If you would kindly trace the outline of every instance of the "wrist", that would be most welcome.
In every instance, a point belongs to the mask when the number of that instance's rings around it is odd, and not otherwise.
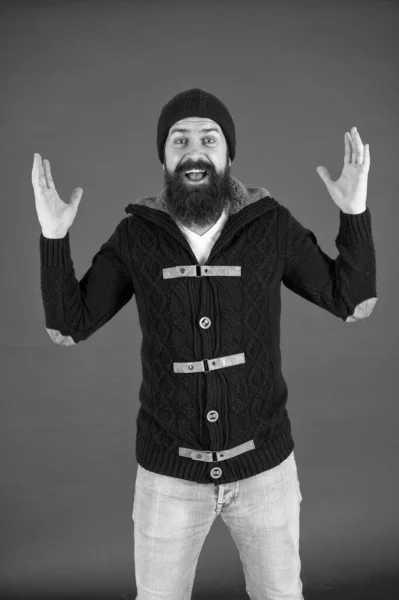
[[[48,239],[61,239],[65,237],[67,235],[68,231],[55,233],[56,232],[45,232],[43,229],[42,232],[43,237],[47,238]]]
[[[356,209],[346,209],[348,208],[342,209],[341,207],[341,210],[344,214],[357,215],[365,212],[367,207],[365,205],[364,207]]]

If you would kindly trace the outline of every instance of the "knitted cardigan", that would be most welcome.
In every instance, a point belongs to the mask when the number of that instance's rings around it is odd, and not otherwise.
[[[141,197],[124,209],[127,214],[95,255],[90,267],[79,282],[76,277],[71,256],[69,232],[62,239],[49,239],[40,234],[41,287],[46,329],[52,340],[59,345],[70,346],[86,340],[123,308],[135,296],[142,335],[141,353],[142,381],[139,392],[140,404],[136,421],[136,460],[146,470],[199,483],[227,483],[253,476],[278,465],[290,455],[294,446],[287,406],[288,389],[282,373],[280,347],[281,283],[296,294],[349,323],[367,319],[376,304],[376,263],[369,208],[357,216],[339,212],[339,231],[335,241],[339,253],[335,261],[322,251],[314,234],[299,223],[292,214],[263,188],[247,188],[232,176],[233,191],[227,220],[205,263],[199,264],[186,237],[166,207],[164,190],[155,197]],[[224,459],[222,452],[245,444],[246,451]]]

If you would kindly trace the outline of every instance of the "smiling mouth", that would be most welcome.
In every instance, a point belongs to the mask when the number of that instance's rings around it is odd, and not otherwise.
[[[191,183],[196,184],[204,182],[207,179],[208,175],[206,171],[205,173],[203,173],[201,178],[199,179],[191,179],[185,172],[184,174],[184,178]]]

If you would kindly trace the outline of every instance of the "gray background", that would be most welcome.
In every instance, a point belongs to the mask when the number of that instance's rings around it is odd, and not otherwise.
[[[305,598],[342,598],[351,585],[350,598],[389,597],[382,590],[397,590],[399,538],[397,333],[398,271],[397,221],[398,217],[398,5],[392,2],[217,2],[113,1],[2,2],[0,11],[1,241],[0,598],[58,597],[135,598],[132,507],[137,466],[135,459],[135,424],[142,373],[140,359],[141,335],[135,298],[103,328],[85,342],[67,349],[54,344],[46,333],[40,288],[39,231],[31,178],[34,151],[50,160],[57,191],[66,202],[75,186],[85,191],[70,236],[75,272],[80,280],[100,247],[125,215],[124,207],[138,196],[155,195],[162,189],[164,172],[156,154],[156,125],[162,106],[176,93],[196,86],[215,94],[229,107],[237,128],[237,154],[231,174],[248,186],[263,186],[315,234],[322,249],[335,259],[339,212],[315,168],[324,164],[335,181],[343,168],[345,131],[356,125],[364,143],[370,143],[371,161],[367,202],[370,209],[377,256],[377,305],[367,321],[347,324],[282,287],[282,340],[283,372],[289,388],[288,403],[303,501],[301,512],[301,556]],[[243,571],[236,546],[220,518],[205,541],[198,565],[192,598],[246,598]]]

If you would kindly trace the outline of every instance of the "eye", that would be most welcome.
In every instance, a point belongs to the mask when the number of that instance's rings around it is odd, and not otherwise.
[[[187,139],[185,138],[179,138],[175,140],[175,143],[182,140]],[[209,138],[205,138],[203,139],[211,140],[215,142],[216,141],[212,138],[208,137]]]

